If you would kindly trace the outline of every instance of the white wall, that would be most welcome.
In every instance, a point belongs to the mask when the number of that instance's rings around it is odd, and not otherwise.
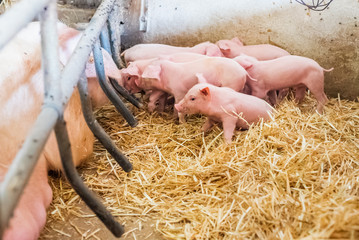
[[[339,91],[343,97],[353,99],[359,96],[359,0],[334,0],[327,9],[322,12],[309,11],[303,6],[293,0],[148,0],[148,25],[147,32],[139,34],[139,41],[165,43],[175,45],[189,46],[207,40],[214,42],[220,39],[229,39],[237,36],[246,44],[272,43],[279,46],[294,54],[313,58],[326,68],[335,67],[334,71],[326,74],[326,92],[332,96],[336,96]]]

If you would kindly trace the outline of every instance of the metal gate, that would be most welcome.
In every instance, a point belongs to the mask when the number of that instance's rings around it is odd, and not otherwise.
[[[87,91],[87,80],[84,72],[86,63],[92,50],[94,55],[96,71],[102,88],[117,109],[131,126],[136,126],[137,121],[121,100],[118,92],[136,106],[140,108],[140,103],[117,84],[113,86],[107,82],[105,74],[101,50],[101,45],[108,51],[113,53],[114,60],[119,67],[119,59],[120,43],[118,14],[119,4],[116,0],[104,0],[98,8],[84,32],[67,65],[61,71],[58,59],[57,12],[57,5],[56,0],[35,0],[31,1],[23,0],[15,5],[0,17],[0,50],[4,47],[17,33],[37,16],[39,16],[41,24],[42,52],[42,65],[44,76],[45,95],[42,109],[36,120],[25,141],[12,163],[0,186],[0,237],[4,233],[15,208],[28,181],[51,131],[55,130],[62,163],[66,176],[75,190],[115,236],[120,237],[124,232],[123,226],[118,223],[97,198],[85,185],[76,171],[72,158],[70,144],[63,116],[64,110],[76,85],[79,89],[84,117],[90,129],[103,145],[126,172],[132,171],[132,165],[118,149],[94,118]],[[113,84],[118,82],[109,80]]]

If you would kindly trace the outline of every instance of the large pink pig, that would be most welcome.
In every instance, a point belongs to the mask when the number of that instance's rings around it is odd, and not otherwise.
[[[230,40],[221,40],[216,43],[219,48],[221,49],[222,53],[225,57],[232,58],[233,58],[240,55],[241,54],[245,54],[256,58],[259,60],[269,60],[288,55],[291,55],[286,51],[278,47],[268,44],[250,45],[244,46],[242,42],[237,38],[234,38]]]
[[[40,25],[37,21],[30,24],[24,29],[9,43],[0,51],[0,137],[0,181],[2,181],[11,163],[41,110],[43,100],[44,88],[41,68]],[[54,133],[51,133],[44,149],[25,188],[8,227],[0,238],[5,240],[20,239],[24,240],[37,239],[46,221],[46,209],[52,200],[52,191],[48,183],[47,176],[48,169],[61,169],[61,162]],[[74,163],[76,166],[93,152],[94,136],[88,127],[82,115],[79,93],[75,90],[68,104],[64,113],[70,140]],[[77,41],[72,41],[79,33],[59,22],[58,26],[60,45],[59,53],[61,61],[67,61],[71,54],[68,50],[76,47]],[[93,104],[98,105],[102,104],[107,98],[98,87],[94,88],[96,83],[94,80],[89,86],[90,95],[96,93],[92,100]],[[92,65],[87,63],[87,74],[93,72]],[[96,76],[88,75],[90,83]]]
[[[227,143],[231,142],[234,131],[236,127],[243,129],[247,129],[253,123],[257,123],[261,119],[268,120],[272,111],[272,107],[268,103],[263,100],[253,96],[237,92],[232,89],[225,87],[219,87],[206,83],[200,83],[193,86],[179,103],[174,105],[179,113],[188,114],[193,114],[200,113],[209,116],[203,126],[203,131],[207,131],[217,122],[221,122],[223,125],[224,138]]]
[[[323,107],[328,100],[324,92],[324,73],[333,70],[333,68],[328,70],[324,69],[315,61],[309,58],[298,56],[290,55],[271,60],[263,61],[259,61],[251,56],[242,55],[235,58],[234,59],[246,69],[250,75],[254,77],[257,81],[253,81],[249,80],[247,83],[253,95],[262,98],[267,98],[268,91],[282,89],[292,87],[296,87],[296,99],[299,103],[303,98],[307,87],[317,100],[317,111],[322,114],[323,110]]]
[[[64,65],[66,65],[72,54],[77,44],[82,36],[81,32],[75,29],[65,27],[63,30],[59,29],[59,44],[61,48],[59,54],[60,62]],[[86,66],[85,73],[88,79],[88,85],[89,95],[92,101],[94,108],[101,106],[108,102],[108,98],[103,96],[102,89],[98,83],[95,67],[93,54],[91,53]],[[101,49],[103,58],[105,74],[109,77],[114,79],[120,84],[118,85],[124,86],[122,74],[120,70],[117,67],[110,54],[103,48]]]
[[[245,84],[248,75],[244,68],[231,59],[211,57],[207,58],[201,59],[192,62],[180,63],[176,63],[166,60],[160,60],[148,66],[144,71],[142,75],[142,79],[138,79],[136,83],[138,86],[144,89],[156,89],[164,91],[173,95],[175,99],[175,103],[178,103],[185,95],[190,88],[198,82],[198,75],[202,75],[208,82],[217,86],[227,86],[237,91],[241,91]],[[184,121],[184,116],[179,115],[181,123]]]
[[[217,45],[209,42],[204,42],[191,47],[179,47],[162,44],[139,44],[132,47],[124,51],[122,54],[124,56],[126,63],[138,60],[145,59],[155,58],[161,55],[168,55],[183,52],[189,52],[196,53],[204,55],[213,56],[223,56],[220,50]]]

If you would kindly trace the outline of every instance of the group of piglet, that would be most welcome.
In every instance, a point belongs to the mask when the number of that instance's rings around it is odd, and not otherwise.
[[[314,60],[304,57],[291,55],[286,51],[278,47],[269,44],[251,45],[245,46],[237,37],[230,40],[221,40],[216,43],[205,42],[191,47],[178,47],[161,44],[140,44],[126,50],[122,53],[127,67],[121,70],[123,86],[132,93],[144,91],[149,94],[148,111],[153,112],[157,106],[158,111],[163,111],[168,95],[172,95],[175,101],[174,114],[179,117],[180,122],[184,122],[186,114],[194,114],[199,113],[209,116],[203,127],[203,131],[207,131],[218,121],[223,124],[224,138],[226,142],[230,143],[236,127],[247,129],[253,123],[257,123],[261,119],[268,120],[273,110],[270,104],[275,105],[285,96],[290,88],[295,88],[295,100],[301,103],[308,88],[317,100],[317,112],[322,113],[323,107],[328,100],[324,92],[324,71],[332,71],[323,68]]]

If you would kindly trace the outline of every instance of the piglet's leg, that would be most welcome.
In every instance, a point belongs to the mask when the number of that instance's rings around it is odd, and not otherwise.
[[[174,113],[173,111],[174,117],[177,117],[178,115],[179,121],[180,123],[184,123],[186,122],[185,119],[185,114],[178,112],[176,108],[174,106]],[[175,100],[175,104],[178,104],[183,98],[185,94],[176,94],[178,95],[174,95]]]
[[[224,135],[224,139],[227,144],[230,144],[232,142],[232,138],[236,125],[237,119],[232,117],[231,118],[227,118],[223,120],[223,127]]]
[[[157,108],[159,112],[164,112],[166,103],[167,101],[168,95],[169,94],[165,93],[163,95],[162,94],[158,100],[158,104]]]
[[[279,90],[278,95],[277,104],[278,104],[287,96],[289,92],[289,88],[286,88]]]
[[[322,115],[324,106],[328,101],[328,99],[324,92],[324,80],[322,76],[320,76],[321,78],[320,80],[318,76],[318,78],[317,81],[308,81],[307,86],[316,99],[318,103],[317,106],[317,112]]]
[[[276,106],[278,102],[278,100],[276,90],[272,90],[268,92],[269,101],[271,105]]]
[[[52,191],[48,183],[46,162],[44,156],[41,156],[27,185],[25,188],[20,200],[8,227],[5,231],[3,238],[5,240],[16,240],[14,239],[29,240],[38,239],[41,231],[45,225],[46,219],[46,209],[49,205],[52,199]],[[0,175],[4,175],[1,171]]]
[[[156,103],[165,93],[161,91],[155,90],[153,90],[150,95],[148,106],[148,108],[149,112],[153,112],[154,111],[156,107]]]
[[[178,112],[179,122],[181,123],[185,123],[186,122],[185,118],[185,114],[181,113]]]
[[[307,87],[305,86],[297,86],[295,89],[295,100],[297,103],[301,103],[303,100],[304,99]]]
[[[208,117],[206,121],[202,127],[202,131],[205,132],[209,131],[213,126],[214,125],[214,121],[210,118]]]

